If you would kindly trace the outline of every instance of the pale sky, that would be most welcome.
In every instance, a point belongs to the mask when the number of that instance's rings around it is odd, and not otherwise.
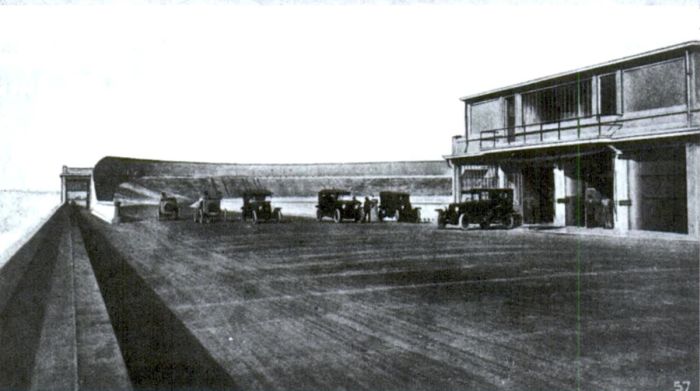
[[[295,5],[269,6],[216,3],[204,5],[129,6],[105,5],[0,7],[0,189],[58,190],[61,165],[92,166],[105,155],[188,161],[280,163],[412,160],[437,160],[450,151],[450,137],[465,132],[460,97],[653,49],[700,38],[700,2],[676,2],[674,6],[602,1],[572,6],[501,3],[475,1],[469,4],[448,1],[438,5]]]

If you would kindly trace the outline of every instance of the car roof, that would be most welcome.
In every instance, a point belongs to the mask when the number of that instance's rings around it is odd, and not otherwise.
[[[347,190],[343,189],[339,189],[331,188],[329,189],[323,189],[319,191],[319,195],[320,193],[329,194],[338,194],[347,195],[351,194],[351,192]]]
[[[252,189],[250,190],[246,190],[241,193],[245,196],[252,196],[259,195],[270,196],[274,193],[266,189]]]
[[[385,195],[410,195],[410,194],[406,192],[388,191],[381,191],[380,194],[380,196]]]
[[[474,188],[467,190],[467,192],[471,192],[490,191],[512,191],[512,189],[508,188]]]

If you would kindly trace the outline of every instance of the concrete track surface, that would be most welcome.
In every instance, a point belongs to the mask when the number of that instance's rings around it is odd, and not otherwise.
[[[674,381],[690,381],[690,389],[698,389],[698,243],[565,237],[506,230],[437,230],[433,225],[330,223],[301,219],[285,223],[252,225],[236,221],[200,225],[188,220],[156,222],[154,210],[145,209],[144,220],[109,226],[83,213],[81,229],[134,388],[221,388],[279,390],[654,390],[673,389]]]
[[[295,218],[286,223],[253,225],[236,221],[200,225],[188,220],[156,222],[154,207],[132,207],[125,211],[124,224],[109,226],[85,213],[63,207],[0,271],[0,389],[137,389],[432,390],[652,390],[698,388],[698,243],[535,234],[520,230],[438,230],[427,224],[338,224]]]

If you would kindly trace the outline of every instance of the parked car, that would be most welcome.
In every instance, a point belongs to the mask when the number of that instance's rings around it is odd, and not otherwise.
[[[272,220],[279,223],[282,219],[281,208],[272,208],[270,199],[272,195],[271,191],[263,190],[250,190],[243,193],[242,219],[244,222],[249,219],[256,223],[263,221],[268,221]]]
[[[194,216],[194,221],[200,223],[209,222],[209,223],[220,219],[222,215],[221,204],[221,195],[210,195],[205,192],[203,196],[199,200],[196,205]]]
[[[360,222],[362,218],[363,212],[361,202],[357,200],[352,196],[350,191],[339,189],[324,189],[318,192],[318,204],[316,205],[317,211],[317,220],[320,221],[325,217],[331,217],[336,223],[340,223],[344,219],[352,219],[356,222]]]
[[[446,224],[458,225],[463,229],[467,229],[471,223],[479,224],[482,229],[488,228],[492,224],[501,224],[509,229],[520,225],[522,221],[522,216],[513,209],[513,193],[512,189],[501,189],[485,188],[483,189],[472,189],[463,193],[461,202],[457,203],[451,203],[446,209],[437,209],[438,214],[437,221],[438,228],[444,228]]]
[[[177,220],[179,215],[179,208],[177,200],[175,197],[168,197],[163,193],[159,202],[159,206],[157,214],[158,220],[169,219]]]
[[[378,217],[379,221],[383,221],[386,218],[394,218],[400,222],[407,222],[416,223],[420,222],[421,215],[420,211],[420,207],[413,208],[410,201],[410,194],[402,192],[384,191],[380,193],[380,202],[378,210]]]
[[[585,226],[590,228],[595,227],[602,227],[610,229],[614,227],[613,216],[614,215],[612,207],[613,203],[611,199],[606,197],[599,191],[595,188],[590,187],[585,190],[584,218]]]

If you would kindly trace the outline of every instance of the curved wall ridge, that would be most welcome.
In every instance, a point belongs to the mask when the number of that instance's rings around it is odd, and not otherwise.
[[[96,164],[93,173],[96,194],[98,201],[111,201],[115,199],[149,198],[153,195],[144,197],[144,193],[164,191],[183,198],[195,199],[202,190],[216,190],[228,197],[238,197],[244,189],[265,187],[279,196],[312,196],[322,187],[343,187],[358,193],[376,193],[382,190],[408,191],[423,195],[449,195],[450,189],[451,171],[444,161],[413,161],[345,163],[291,164],[240,164],[163,161],[115,157],[105,157]]]

